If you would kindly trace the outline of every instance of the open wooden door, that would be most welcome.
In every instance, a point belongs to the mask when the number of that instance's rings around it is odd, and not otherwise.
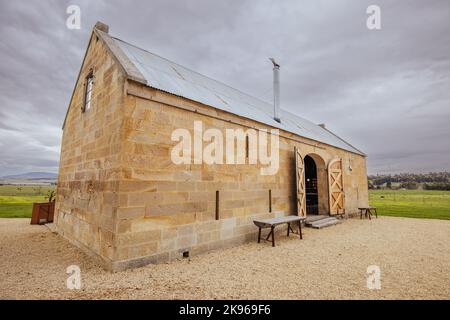
[[[331,215],[345,214],[345,197],[343,181],[343,166],[342,159],[333,159],[328,165],[328,171],[329,193],[329,206]]]
[[[298,148],[294,146],[295,160],[296,182],[297,209],[297,215],[299,216],[306,217],[306,201],[305,180],[305,171],[304,173],[305,167],[304,160]]]

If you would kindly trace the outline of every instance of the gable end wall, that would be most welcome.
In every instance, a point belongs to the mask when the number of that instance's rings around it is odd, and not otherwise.
[[[118,205],[118,185],[121,178],[121,165],[120,161],[122,134],[122,113],[124,101],[124,90],[125,76],[122,70],[101,39],[94,32],[91,36],[86,54],[68,111],[64,126],[60,159],[55,214],[55,223],[58,233],[87,252],[101,258],[100,260],[108,269],[116,251],[114,245],[115,217]],[[94,74],[94,83],[91,109],[85,112],[81,111],[84,102],[85,86],[85,80],[92,67]]]

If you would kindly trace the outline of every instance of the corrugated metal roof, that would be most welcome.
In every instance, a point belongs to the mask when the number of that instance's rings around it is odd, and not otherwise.
[[[280,110],[281,124],[273,119],[273,105],[244,93],[229,86],[193,71],[159,56],[115,38],[113,38],[115,42],[122,50],[128,58],[144,76],[148,86],[179,96],[186,98],[244,117],[317,141],[359,154],[365,155],[360,151],[329,131],[309,121],[283,109]]]

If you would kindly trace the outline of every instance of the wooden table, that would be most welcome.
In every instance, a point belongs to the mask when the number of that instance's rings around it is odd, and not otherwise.
[[[358,208],[360,211],[360,219],[362,219],[363,212],[365,215],[365,217],[369,217],[369,220],[371,220],[372,212],[373,210],[375,213],[376,219],[377,217],[377,211],[376,207],[370,206],[368,207],[362,207]]]
[[[271,228],[271,232],[267,235],[266,239],[261,240],[267,241],[272,241],[272,247],[275,247],[275,227],[282,224],[288,224],[287,235],[288,237],[290,233],[298,234],[301,240],[302,236],[301,224],[306,218],[298,216],[291,215],[289,216],[281,217],[268,219],[256,220],[253,221],[255,225],[259,228],[258,237],[258,243],[260,243],[261,239],[261,230],[265,228]],[[298,233],[294,232],[291,227],[291,223],[295,223],[296,221],[298,224]],[[268,239],[271,237],[271,240]]]

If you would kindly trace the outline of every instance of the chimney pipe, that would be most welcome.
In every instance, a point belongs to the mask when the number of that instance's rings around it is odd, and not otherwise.
[[[100,21],[97,21],[94,27],[96,29],[106,33],[109,33],[109,26],[106,24]]]
[[[273,64],[273,83],[274,103],[274,120],[278,122],[281,122],[279,115],[280,93],[280,84],[279,75],[280,65],[273,59],[275,58],[269,58],[269,59]]]

